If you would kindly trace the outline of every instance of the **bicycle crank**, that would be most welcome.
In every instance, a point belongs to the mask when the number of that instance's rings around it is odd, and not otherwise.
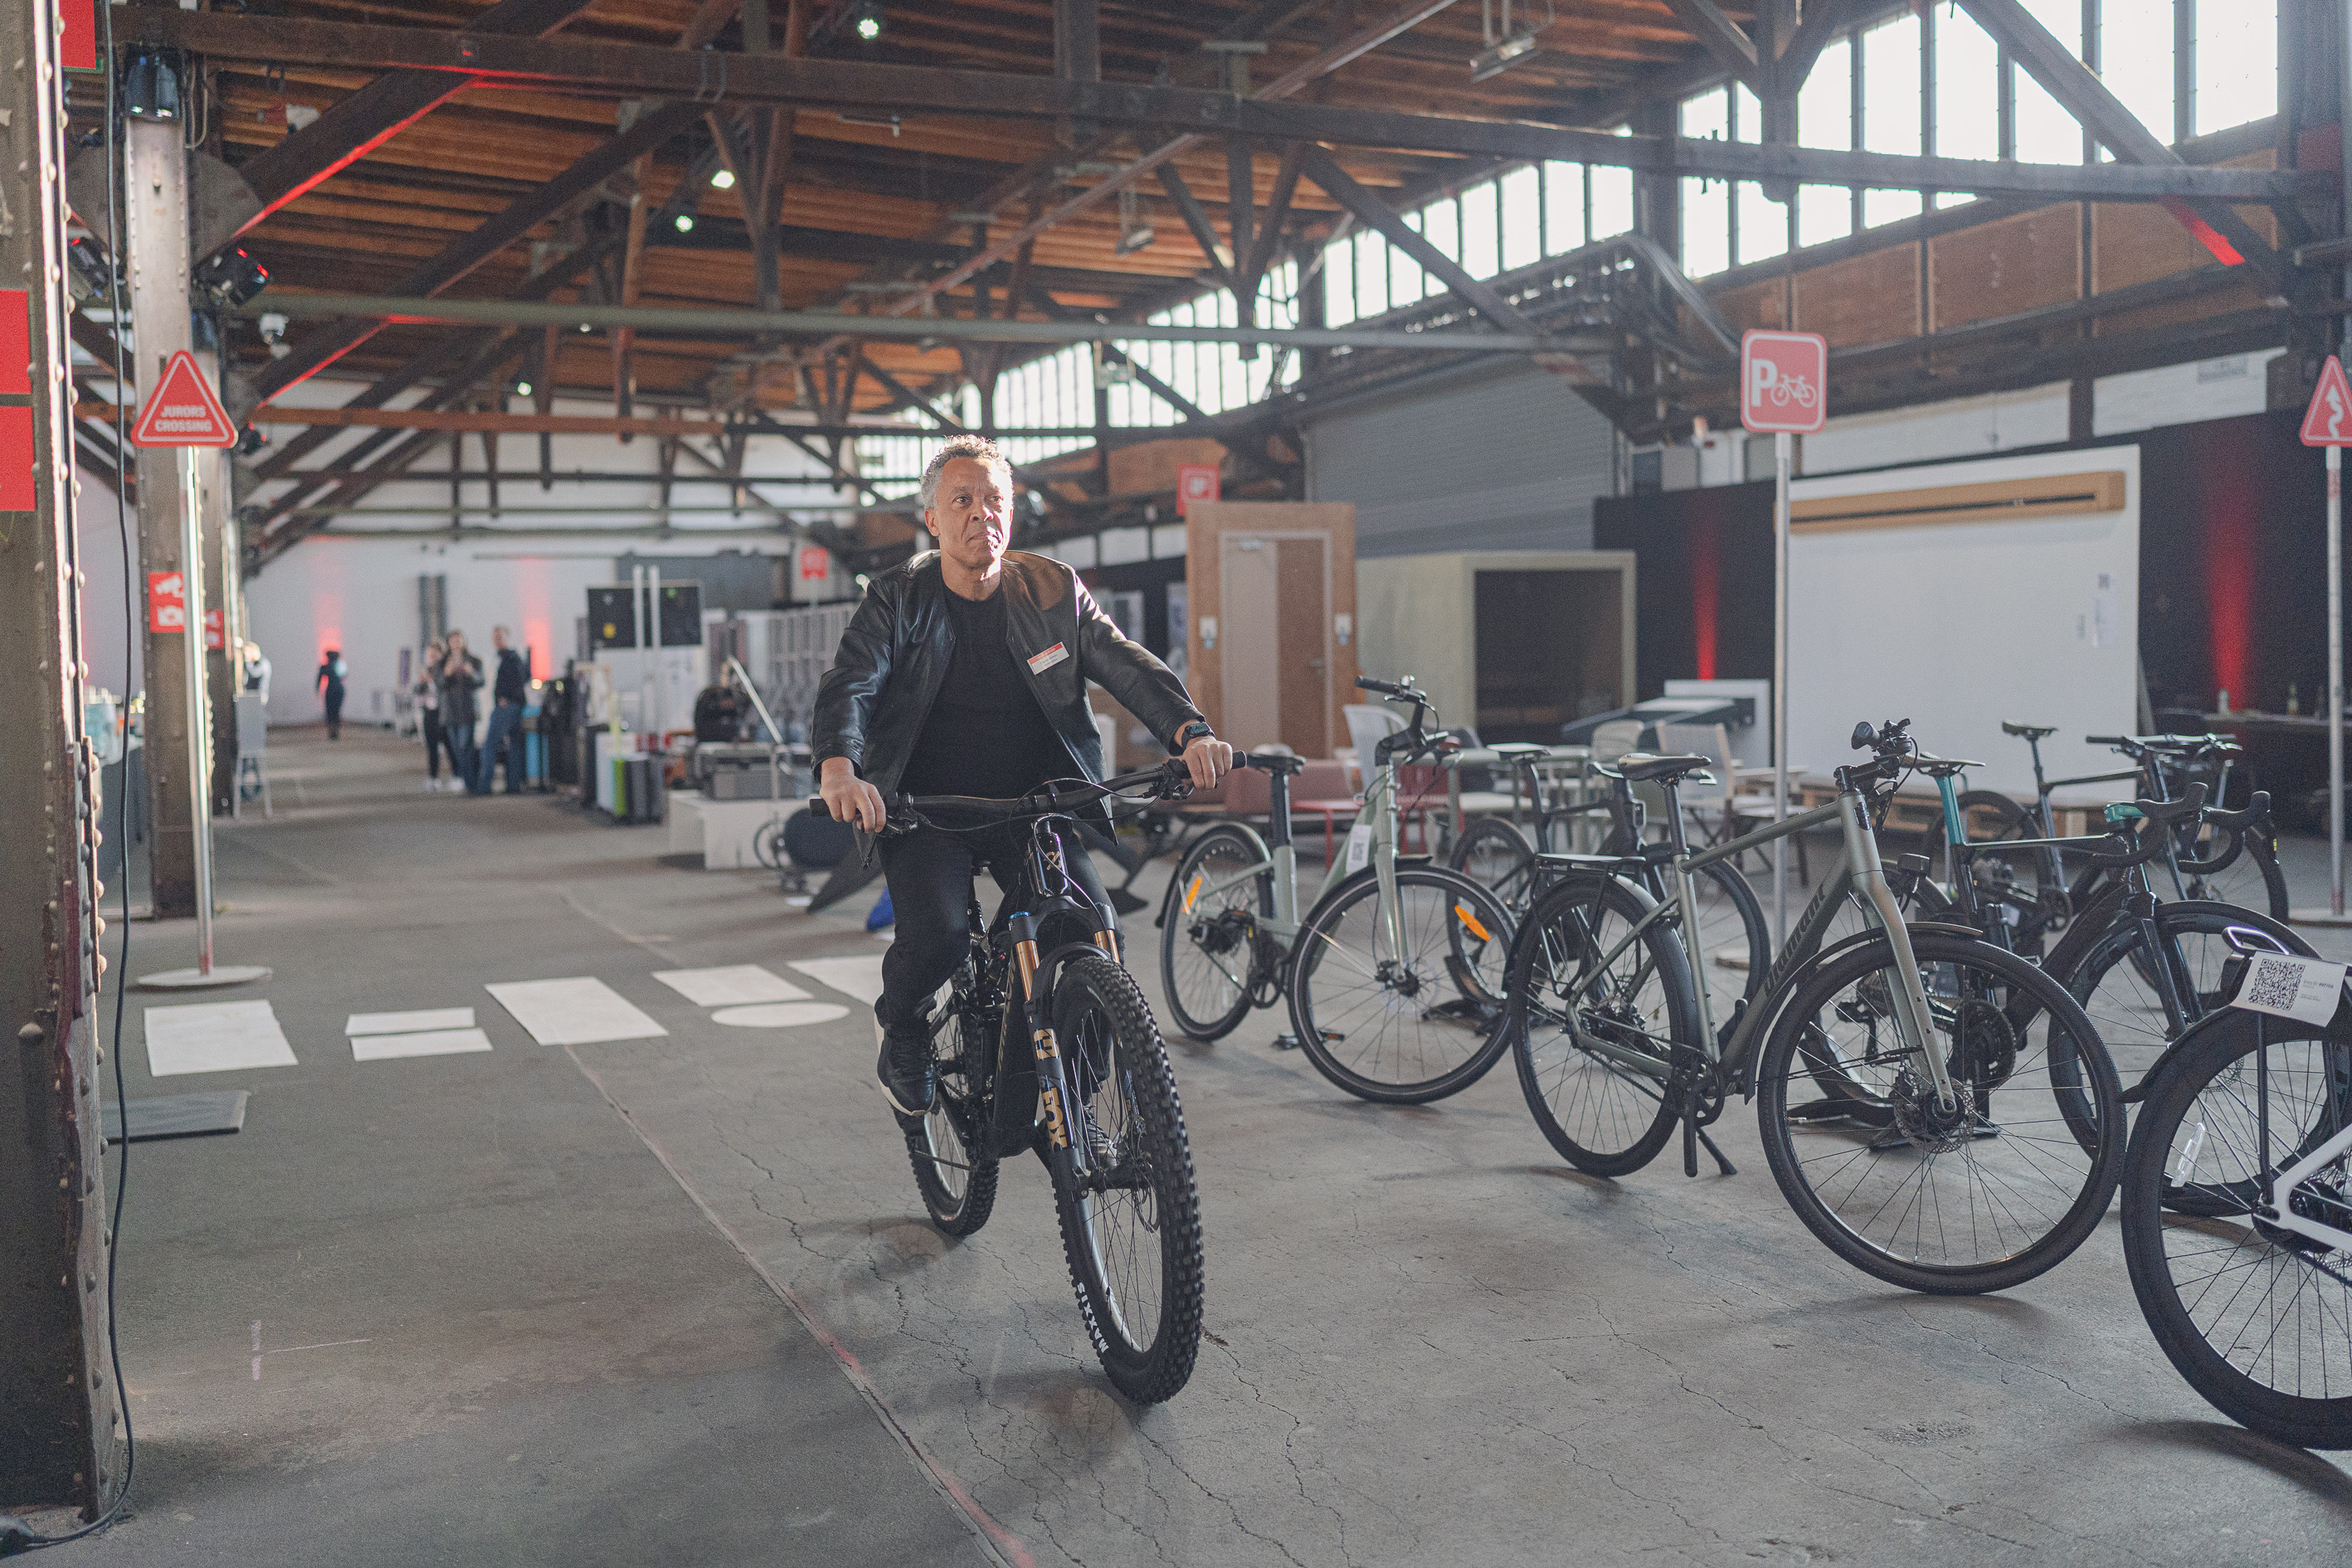
[[[1724,1176],[1737,1175],[1737,1168],[1704,1129],[1720,1114],[1724,1099],[1710,1061],[1696,1047],[1677,1043],[1671,1050],[1665,1095],[1682,1126],[1685,1176],[1694,1178],[1698,1174],[1697,1149],[1703,1144]]]

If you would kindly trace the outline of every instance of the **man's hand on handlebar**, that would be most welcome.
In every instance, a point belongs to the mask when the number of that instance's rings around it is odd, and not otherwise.
[[[846,757],[835,756],[825,759],[820,769],[819,794],[834,821],[850,823],[868,833],[879,833],[887,824],[887,813],[881,793],[859,776]]]
[[[1191,742],[1182,752],[1182,760],[1195,786],[1203,790],[1214,787],[1233,767],[1234,751],[1229,743],[1213,735],[1202,735]]]

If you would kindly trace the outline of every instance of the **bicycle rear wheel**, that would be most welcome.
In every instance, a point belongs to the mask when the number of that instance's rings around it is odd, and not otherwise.
[[[1906,1289],[1946,1295],[2010,1289],[2054,1267],[2092,1233],[2116,1188],[2124,1157],[2124,1121],[2115,1070],[2086,1016],[2062,986],[2026,960],[1979,940],[1910,932],[1931,1011],[1932,1048],[1943,1054],[1956,1100],[1946,1108],[1901,1043],[1893,1015],[1899,976],[1892,944],[1883,936],[1824,956],[1799,975],[1757,1064],[1756,1096],[1762,1142],[1776,1181],[1799,1216],[1823,1244],[1865,1273]],[[1868,1096],[1868,1105],[1841,1114],[1838,1102],[1791,1106],[1791,1089],[1807,1093],[1826,1049]],[[2084,1096],[2093,1114],[2087,1124],[2070,1115],[2069,1093]]]
[[[1509,1033],[1520,1085],[1536,1123],[1559,1155],[1588,1174],[1614,1177],[1640,1169],[1656,1156],[1672,1131],[1675,1116],[1664,1094],[1670,1053],[1675,1042],[1698,1043],[1698,1008],[1681,943],[1661,920],[1627,944],[1627,934],[1654,906],[1646,893],[1614,877],[1580,872],[1547,891],[1529,912],[1514,950],[1509,979]]]
[[[2123,1179],[2122,1222],[2127,1268],[2140,1308],[2167,1358],[2204,1398],[2236,1421],[2276,1441],[2314,1448],[2352,1448],[2352,1248],[2286,1230],[2258,1216],[2267,1188],[2290,1214],[2352,1232],[2346,1158],[2339,1157],[2281,1194],[2274,1177],[2345,1127],[2352,1047],[2313,1037],[2317,1029],[2245,1013],[2212,1019],[2168,1068],[2141,1113]]]
[[[2201,822],[2183,833],[2180,847],[2184,889],[2188,899],[2229,904],[2266,913],[2274,921],[2287,921],[2290,908],[2285,879],[2276,858],[2275,839],[2219,833],[2210,823]],[[2226,861],[2211,871],[2198,869],[2199,863],[2209,864]],[[2242,840],[2233,858],[2231,855],[2233,836]]]
[[[1288,985],[1293,1028],[1307,1056],[1331,1082],[1360,1098],[1391,1103],[1422,1103],[1449,1096],[1483,1077],[1507,1047],[1503,1005],[1513,921],[1496,896],[1458,873],[1427,865],[1396,868],[1398,943],[1389,927],[1375,872],[1368,869],[1342,883],[1318,909],[1297,938]]]
[[[1450,858],[1451,868],[1487,889],[1508,908],[1516,911],[1527,907],[1534,868],[1534,851],[1522,831],[1513,823],[1500,817],[1481,817],[1472,822],[1454,845]]]
[[[1174,873],[1160,920],[1160,963],[1163,991],[1181,1032],[1194,1040],[1209,1044],[1229,1033],[1248,1011],[1254,988],[1255,921],[1273,915],[1272,873],[1247,874],[1263,858],[1252,837],[1234,826],[1221,826],[1202,836],[1184,855]]]
[[[1053,1006],[1055,1035],[1076,1100],[1066,1119],[1067,1133],[1086,1152],[1088,1171],[1081,1177],[1068,1157],[1049,1157],[1066,1258],[1077,1300],[1100,1361],[1116,1388],[1139,1404],[1162,1403],[1184,1387],[1195,1362],[1202,1331],[1202,1247],[1193,1166],[1171,1068],[1146,999],[1131,975],[1103,953],[1083,952],[1065,962],[1055,984]]]

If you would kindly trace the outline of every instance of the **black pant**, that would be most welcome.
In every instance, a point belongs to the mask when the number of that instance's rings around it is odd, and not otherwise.
[[[345,688],[339,682],[330,682],[324,689],[324,704],[327,731],[331,740],[339,738],[341,716],[345,696]]]
[[[440,761],[445,746],[444,732],[437,709],[420,709],[422,735],[427,753],[428,778],[437,780],[440,773]]]
[[[936,991],[952,976],[968,949],[969,912],[976,870],[984,862],[1008,898],[1022,882],[1030,830],[1026,823],[1003,826],[982,833],[951,833],[929,826],[904,837],[883,840],[880,849],[896,924],[896,936],[883,961],[884,993],[876,1012],[886,1028],[920,1020]],[[1066,866],[1086,897],[1108,912],[1108,898],[1087,856],[1066,829],[1062,833]],[[1071,941],[1080,932],[1048,932],[1050,941]]]

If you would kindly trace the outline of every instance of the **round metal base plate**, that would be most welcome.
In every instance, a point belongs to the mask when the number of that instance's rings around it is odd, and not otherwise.
[[[247,984],[265,980],[272,976],[271,969],[262,966],[223,965],[205,973],[193,968],[156,973],[140,977],[135,983],[136,988],[171,990],[211,988]]]

